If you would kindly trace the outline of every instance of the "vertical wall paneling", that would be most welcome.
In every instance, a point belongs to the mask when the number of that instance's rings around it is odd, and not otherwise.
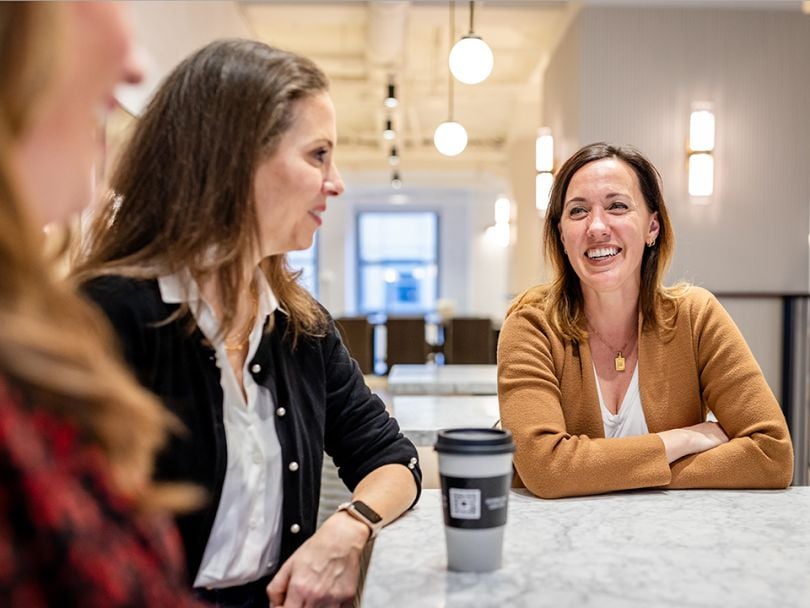
[[[588,8],[580,14],[581,91],[579,103],[580,144],[602,140],[634,144],[652,159],[662,174],[678,242],[670,278],[685,278],[717,291],[792,292],[808,290],[808,238],[810,186],[806,168],[810,165],[810,61],[810,18],[784,11],[709,9],[646,9]],[[691,205],[686,188],[686,147],[690,102],[712,100],[717,121],[715,192],[709,205]]]

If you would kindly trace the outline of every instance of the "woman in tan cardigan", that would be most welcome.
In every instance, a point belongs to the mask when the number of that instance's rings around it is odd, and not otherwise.
[[[793,452],[785,419],[742,335],[726,311],[707,290],[687,285],[664,287],[661,281],[673,252],[673,233],[661,191],[660,177],[654,166],[635,149],[598,143],[582,148],[561,167],[554,185],[544,231],[546,255],[556,273],[553,281],[527,290],[512,304],[502,328],[499,346],[499,397],[503,426],[512,431],[517,445],[515,465],[520,481],[536,495],[546,498],[593,494],[635,488],[785,488],[792,480]],[[710,410],[718,421],[706,420]]]

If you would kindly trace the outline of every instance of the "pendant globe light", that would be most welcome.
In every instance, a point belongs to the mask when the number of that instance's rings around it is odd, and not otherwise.
[[[494,57],[491,49],[483,39],[474,33],[474,2],[470,1],[470,20],[469,33],[461,38],[452,48],[449,57],[449,65],[453,76],[461,82],[467,84],[477,84],[485,80],[491,73],[494,63]]]
[[[434,133],[434,144],[437,150],[442,154],[446,156],[456,156],[462,152],[466,147],[468,140],[466,129],[459,123],[453,120],[453,75],[448,71],[448,120],[440,124],[436,129]],[[454,3],[450,3],[450,43],[452,43],[454,36],[453,26],[454,22]]]

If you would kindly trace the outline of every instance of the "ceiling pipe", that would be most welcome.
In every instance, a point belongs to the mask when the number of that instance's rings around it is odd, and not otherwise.
[[[368,7],[366,58],[370,66],[383,70],[394,70],[403,66],[405,58],[407,23],[410,6],[410,1],[369,2]]]

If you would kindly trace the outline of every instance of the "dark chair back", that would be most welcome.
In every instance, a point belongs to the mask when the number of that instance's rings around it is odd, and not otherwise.
[[[425,317],[388,317],[386,322],[387,336],[387,353],[386,362],[389,369],[396,364],[422,364],[426,362],[429,348],[425,338]]]
[[[341,317],[336,319],[336,325],[343,341],[352,356],[357,362],[363,374],[371,374],[374,370],[374,336],[373,327],[366,317]]]
[[[455,317],[446,321],[444,325],[444,333],[445,337],[444,348],[445,363],[450,364],[490,364],[495,363],[495,333],[490,318],[460,317]]]

